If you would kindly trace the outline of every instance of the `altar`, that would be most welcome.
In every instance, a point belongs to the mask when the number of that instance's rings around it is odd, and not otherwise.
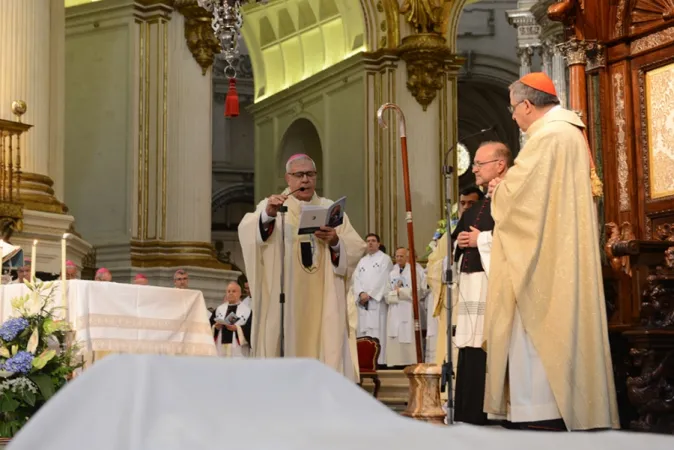
[[[61,296],[61,281],[54,282],[53,300],[56,306],[63,306],[56,316],[67,316],[75,332],[75,341],[83,353],[85,360],[89,362],[111,353],[216,356],[216,349],[208,319],[208,311],[201,291],[105,282],[71,280],[66,282],[66,297]],[[32,292],[23,284],[0,285],[0,324],[13,315],[11,300]]]

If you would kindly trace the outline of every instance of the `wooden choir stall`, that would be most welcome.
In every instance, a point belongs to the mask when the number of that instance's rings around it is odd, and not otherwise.
[[[674,2],[669,0],[563,0],[548,6],[548,18],[564,23],[567,60],[569,68],[569,108],[580,113],[588,128],[588,136],[599,174],[604,184],[604,195],[598,206],[604,253],[604,282],[614,369],[622,427],[626,429],[674,434]]]

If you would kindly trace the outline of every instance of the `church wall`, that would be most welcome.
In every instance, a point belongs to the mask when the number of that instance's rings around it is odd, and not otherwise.
[[[366,233],[365,186],[365,138],[362,125],[365,119],[364,97],[365,91],[364,70],[356,56],[251,107],[255,120],[255,197],[257,201],[279,191],[278,180],[283,176],[285,163],[280,155],[284,134],[298,118],[303,118],[312,122],[320,137],[324,171],[318,176],[322,178],[323,195],[334,200],[344,195],[348,196],[347,213],[359,233]]]
[[[74,181],[65,185],[65,200],[73,214],[78,218],[77,226],[80,233],[96,245],[128,242],[130,237],[130,221],[127,205],[132,180],[130,159],[132,144],[130,137],[132,75],[130,52],[133,39],[133,21],[112,21],[101,27],[91,27],[68,33],[66,40],[66,125],[65,178]]]

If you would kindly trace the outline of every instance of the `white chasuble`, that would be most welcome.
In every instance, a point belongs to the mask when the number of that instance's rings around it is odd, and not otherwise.
[[[367,336],[379,339],[381,350],[378,360],[378,364],[385,364],[387,306],[384,300],[385,295],[388,290],[389,274],[393,266],[390,256],[380,251],[373,254],[366,254],[359,262],[353,277],[353,291],[356,304],[358,308],[358,337]],[[360,304],[360,293],[365,293],[370,297],[366,305]]]
[[[386,365],[391,366],[408,365],[417,363],[414,327],[414,313],[412,293],[412,283],[409,262],[403,270],[396,264],[389,274],[389,291],[385,299],[389,305],[387,321],[387,348]],[[423,288],[426,284],[424,271],[421,265],[416,264],[416,271],[418,294],[419,299],[427,292]]]
[[[301,236],[297,234],[299,218],[302,204],[329,206],[333,201],[315,195],[310,202],[302,202],[291,196],[285,203],[288,208],[285,218],[285,259],[283,263],[285,271],[285,356],[290,357],[305,357],[317,359],[355,381],[355,374],[349,341],[356,338],[348,334],[347,290],[354,270],[365,249],[365,244],[350,223],[348,216],[344,215],[344,223],[336,228],[339,240],[337,253],[333,253],[325,242],[310,235]],[[246,214],[239,226],[239,235],[253,302],[252,354],[256,357],[280,357],[280,328],[281,220],[280,213],[272,222],[270,235],[261,224],[261,219],[267,203],[266,199],[259,203],[255,212]],[[310,265],[303,264],[301,244],[311,251]]]

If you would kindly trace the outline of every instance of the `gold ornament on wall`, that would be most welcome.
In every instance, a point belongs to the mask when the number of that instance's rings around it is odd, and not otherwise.
[[[202,69],[202,73],[204,76],[214,61],[215,55],[221,53],[220,45],[213,32],[211,23],[212,18],[209,12],[199,6],[196,0],[175,0],[174,7],[185,17],[185,37],[188,48],[196,61]]]
[[[450,0],[405,0],[400,7],[400,12],[416,33],[403,38],[401,44],[397,50],[400,58],[406,62],[408,79],[406,84],[410,92],[425,111],[435,98],[438,91],[444,87],[447,81],[447,73],[451,66],[456,66],[458,60],[453,56],[444,36],[448,26],[449,9],[451,5]]]

